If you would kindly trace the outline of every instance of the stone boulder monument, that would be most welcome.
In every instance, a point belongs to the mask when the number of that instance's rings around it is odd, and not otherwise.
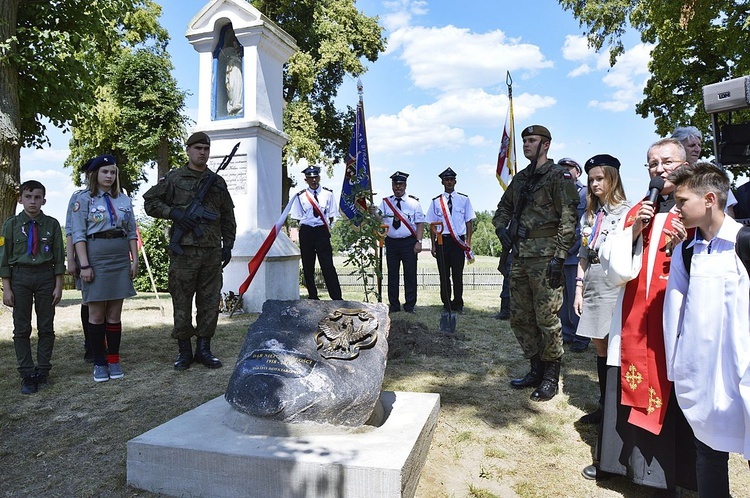
[[[281,197],[281,152],[289,137],[283,131],[283,65],[296,50],[294,39],[263,15],[246,0],[212,0],[191,20],[186,33],[187,39],[200,55],[196,72],[199,79],[197,124],[193,130],[206,132],[212,139],[209,166],[213,171],[239,141],[240,146],[229,167],[221,173],[227,184],[235,206],[237,233],[232,260],[224,271],[224,293],[236,292],[248,274],[247,264],[257,251],[282,212]],[[285,234],[280,233],[243,299],[245,311],[260,311],[265,299],[299,299],[299,249]]]

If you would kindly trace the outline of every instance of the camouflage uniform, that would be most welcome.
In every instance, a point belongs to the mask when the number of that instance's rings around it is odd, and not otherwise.
[[[513,216],[514,208],[519,201],[526,183],[533,185],[531,195],[520,217],[520,225],[530,230],[528,237],[518,240],[513,256],[510,279],[511,291],[511,327],[527,358],[539,357],[544,363],[559,360],[563,352],[560,320],[558,314],[562,304],[562,288],[551,289],[546,277],[547,265],[553,256],[564,260],[570,247],[574,244],[579,197],[569,172],[563,167],[549,160],[538,166],[532,175],[529,166],[516,174],[504,194],[493,218],[495,228],[506,228]]]
[[[204,236],[198,237],[192,232],[185,232],[180,242],[185,254],[178,255],[170,251],[169,290],[173,300],[174,327],[171,336],[181,341],[194,336],[210,338],[214,335],[218,319],[221,290],[223,284],[221,247],[233,247],[236,234],[236,224],[233,210],[234,206],[225,181],[220,176],[202,203],[205,208],[219,215],[217,220],[209,223],[203,222],[199,224]],[[154,217],[169,219],[171,209],[176,208],[186,210],[198,192],[203,179],[214,173],[207,170],[200,172],[190,169],[186,165],[169,173],[144,194],[144,206],[147,214]],[[192,326],[192,302],[195,294],[197,315],[197,327]]]

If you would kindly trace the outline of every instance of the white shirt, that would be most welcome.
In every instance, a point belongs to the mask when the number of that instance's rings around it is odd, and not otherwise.
[[[401,198],[401,212],[411,224],[413,229],[416,231],[416,224],[424,222],[425,217],[418,199],[410,195],[406,195]],[[379,209],[383,218],[383,223],[389,226],[387,236],[393,238],[405,238],[412,235],[411,231],[402,222],[400,227],[397,229],[393,227],[393,222],[395,217],[394,213],[386,203],[384,199],[380,204]],[[396,196],[392,195],[387,198],[393,207],[397,208]]]
[[[444,222],[443,212],[441,207],[440,198],[443,197],[447,212],[449,197],[452,204],[452,209],[450,216],[450,220],[456,236],[461,236],[466,234],[466,225],[475,218],[475,214],[468,196],[454,191],[450,193],[445,192],[433,198],[426,214],[426,220],[428,223],[439,222]],[[444,225],[444,233],[448,234],[448,228]]]
[[[685,268],[681,245],[677,246],[673,255],[665,300],[663,322],[668,378],[673,381],[678,402],[697,438],[717,451],[744,453],[745,459],[750,458],[750,280],[744,266],[735,253],[736,237],[741,225],[727,216],[715,238],[708,242],[697,237],[688,243],[694,247],[689,276]]]
[[[296,199],[291,208],[290,215],[293,219],[298,219],[301,225],[316,226],[324,225],[324,221],[320,218],[315,216],[315,211],[312,204],[308,198],[306,191],[313,200],[317,194],[317,202],[327,221],[335,217],[336,210],[333,193],[331,190],[325,187],[319,186],[317,190],[313,190],[309,188],[302,190],[295,195]]]

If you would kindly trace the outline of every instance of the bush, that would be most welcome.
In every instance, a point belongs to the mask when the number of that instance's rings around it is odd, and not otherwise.
[[[166,292],[168,288],[169,255],[167,250],[168,240],[167,235],[170,222],[168,220],[145,217],[138,222],[141,237],[155,283],[158,291]],[[139,262],[139,270],[138,275],[134,282],[135,289],[140,292],[149,292],[153,290],[143,254],[141,252]]]

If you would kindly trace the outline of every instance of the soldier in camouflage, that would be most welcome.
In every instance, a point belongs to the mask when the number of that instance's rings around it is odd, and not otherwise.
[[[574,244],[579,198],[568,170],[547,158],[551,137],[549,130],[542,126],[535,125],[522,130],[524,156],[531,161],[531,165],[516,174],[499,202],[493,221],[498,236],[505,250],[512,247],[512,264],[510,277],[511,293],[511,327],[522,348],[525,357],[531,360],[531,369],[526,375],[510,382],[513,388],[536,387],[531,396],[532,401],[547,401],[557,394],[561,359],[563,351],[559,313],[562,303],[563,269],[568,250]]]
[[[186,165],[169,173],[144,194],[144,208],[150,216],[174,220],[169,235],[178,226],[184,233],[179,243],[185,254],[180,255],[170,250],[169,290],[172,297],[174,326],[171,336],[177,339],[179,351],[174,370],[186,370],[193,361],[210,368],[222,367],[222,362],[211,353],[210,344],[216,330],[223,282],[221,269],[229,263],[236,234],[236,226],[233,203],[225,182],[220,176],[202,202],[204,208],[218,215],[215,221],[186,217],[186,210],[197,193],[203,180],[214,174],[207,166],[210,150],[210,138],[205,133],[197,132],[188,137],[186,151],[189,159]],[[197,327],[192,324],[192,302],[195,295],[197,316]],[[195,355],[192,348],[191,339],[193,335],[197,336]],[[194,229],[199,226],[203,233],[200,237],[195,234]]]

